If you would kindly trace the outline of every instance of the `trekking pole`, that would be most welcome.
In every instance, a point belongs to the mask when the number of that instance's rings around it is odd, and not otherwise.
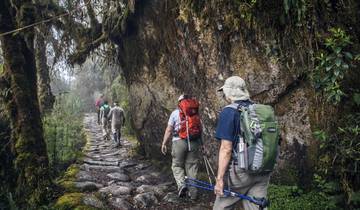
[[[257,205],[262,209],[268,206],[269,205],[269,201],[267,199],[263,198],[257,198],[248,196],[235,192],[228,190],[223,190],[223,193],[228,196],[230,196],[237,197],[242,199],[247,200]],[[214,185],[208,183],[203,181],[198,180],[193,178],[187,177],[185,177],[186,181],[186,185],[195,187],[206,190],[210,191],[214,191]]]
[[[215,181],[216,179],[216,177],[214,172],[211,166],[210,162],[206,156],[204,155],[206,154],[203,154],[203,158],[206,169],[207,175],[208,175],[209,183],[212,184],[212,182],[210,173],[211,171],[212,176],[214,179]]]
[[[212,186],[212,181],[210,176],[209,169],[207,164],[205,155],[203,155],[203,157],[206,169],[207,174],[209,179],[209,182]]]
[[[212,182],[210,172],[210,170],[213,176],[214,180],[216,180],[216,177],[214,172],[207,157],[206,158],[206,154],[204,152],[203,148],[203,144],[201,141],[201,151],[203,158],[205,166],[209,181],[210,184],[212,184]]]
[[[211,166],[210,162],[206,156],[205,155],[205,160],[207,163],[212,174],[214,178],[215,180],[216,178],[213,168]]]

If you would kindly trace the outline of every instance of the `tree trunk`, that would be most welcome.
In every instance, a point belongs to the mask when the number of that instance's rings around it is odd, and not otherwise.
[[[55,99],[55,98],[51,91],[50,83],[49,68],[47,64],[46,53],[46,44],[43,31],[44,32],[43,27],[40,27],[40,31],[36,33],[35,38],[35,56],[37,72],[37,76],[38,96],[40,108],[41,113],[44,114],[50,112],[53,106]]]
[[[44,142],[43,132],[37,96],[36,69],[35,65],[33,41],[33,29],[27,29],[23,31],[13,34],[2,36],[0,40],[4,58],[4,73],[10,85],[11,91],[11,96],[5,99],[6,108],[10,114],[11,134],[11,140],[14,146],[13,150],[15,157],[14,165],[17,175],[16,180],[15,199],[21,209],[32,209],[45,201],[46,195],[46,190],[50,183],[48,167],[48,160],[45,141]],[[29,24],[33,22],[35,13],[34,8],[30,0],[18,1],[2,0],[0,3],[0,33],[12,30]]]

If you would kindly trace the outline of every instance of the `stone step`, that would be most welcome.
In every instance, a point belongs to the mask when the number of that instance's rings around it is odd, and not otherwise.
[[[108,173],[115,172],[123,172],[125,171],[118,166],[108,166],[94,165],[84,164],[80,166],[80,169],[86,171],[100,171]]]
[[[114,162],[106,161],[100,161],[88,159],[84,159],[84,162],[91,165],[109,166],[118,166],[119,164],[119,162],[118,161]]]
[[[76,188],[80,189],[82,191],[94,191],[99,190],[97,189],[104,187],[102,186],[104,185],[100,184],[94,182],[86,181],[84,182],[74,182]]]
[[[111,174],[107,174],[107,177],[111,178],[112,180],[126,182],[130,181],[130,177],[127,175],[123,173],[109,173]]]

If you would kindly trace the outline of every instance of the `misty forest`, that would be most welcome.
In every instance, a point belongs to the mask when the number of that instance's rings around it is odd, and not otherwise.
[[[38,210],[153,209],[170,209],[203,210],[214,209],[323,210],[360,209],[360,0],[98,0],[0,0],[0,210],[34,209]],[[259,150],[263,168],[269,156],[273,157],[270,172],[253,169]],[[250,183],[245,190],[235,184],[237,179],[231,176],[240,176]],[[273,127],[261,117],[266,107],[272,115]],[[238,132],[232,141],[220,134],[230,129]],[[234,97],[236,89],[246,96],[244,100]],[[245,128],[259,125],[260,133]],[[230,201],[234,201],[230,208],[220,208]],[[262,189],[254,187],[260,182],[265,183]],[[238,108],[229,108],[231,103],[238,103]]]

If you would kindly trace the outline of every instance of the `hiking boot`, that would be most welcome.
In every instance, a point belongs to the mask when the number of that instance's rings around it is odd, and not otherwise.
[[[182,185],[179,190],[178,195],[179,198],[185,197],[186,195],[187,190],[188,190],[186,186],[184,185]]]

